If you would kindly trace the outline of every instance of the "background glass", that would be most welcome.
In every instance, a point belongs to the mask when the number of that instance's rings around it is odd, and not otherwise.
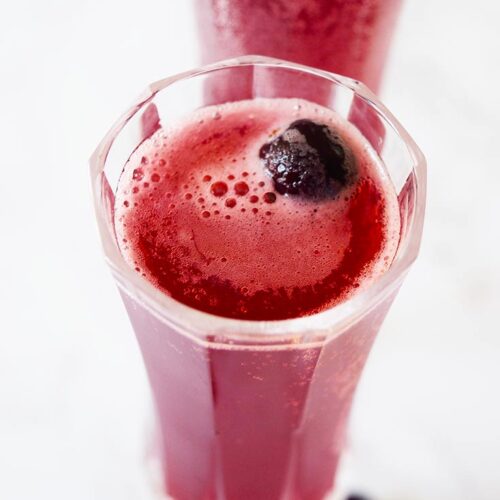
[[[401,0],[232,0],[195,0],[201,55],[204,64],[230,57],[254,54],[280,58],[345,75],[362,81],[376,93],[379,89],[386,59],[401,6]]]

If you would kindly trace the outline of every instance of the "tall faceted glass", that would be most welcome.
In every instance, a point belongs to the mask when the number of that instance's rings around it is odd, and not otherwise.
[[[334,490],[336,468],[343,448],[346,424],[353,396],[370,349],[391,303],[419,250],[424,215],[426,170],[424,157],[406,131],[368,88],[349,78],[283,61],[261,57],[244,57],[197,69],[153,83],[106,135],[91,159],[91,172],[97,218],[106,258],[117,283],[140,346],[153,393],[159,425],[158,444],[166,497],[174,499],[281,500],[316,500],[328,498]],[[114,228],[114,195],[120,175],[131,153],[158,129],[204,105],[224,102],[214,89],[229,82],[243,79],[250,84],[244,90],[245,98],[307,97],[315,102],[311,86],[323,89],[315,101],[332,109],[357,127],[381,157],[398,195],[401,219],[401,238],[396,256],[389,270],[371,285],[340,305],[313,316],[277,321],[245,321],[214,316],[188,307],[168,297],[128,266],[120,252]]]

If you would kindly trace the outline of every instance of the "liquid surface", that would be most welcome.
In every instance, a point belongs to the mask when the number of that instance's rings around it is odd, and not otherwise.
[[[357,130],[331,111],[303,100],[291,99],[255,99],[199,109],[183,121],[167,128],[161,128],[132,154],[120,179],[115,202],[115,226],[122,253],[131,266],[162,290],[177,300],[197,309],[221,316],[254,320],[277,320],[313,314],[338,304],[382,274],[389,267],[397,248],[400,224],[396,194],[376,155]],[[309,119],[328,126],[342,137],[354,155],[357,173],[355,181],[334,198],[314,200],[282,195],[276,192],[259,156],[260,147],[281,133],[296,119]]]

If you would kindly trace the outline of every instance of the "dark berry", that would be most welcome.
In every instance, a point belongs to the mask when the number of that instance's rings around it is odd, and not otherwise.
[[[329,127],[315,123],[305,118],[294,122],[280,135],[270,142],[261,147],[259,154],[264,161],[267,170],[273,179],[276,191],[281,194],[291,194],[319,198],[337,195],[343,187],[350,183],[354,174],[352,154],[339,136],[334,134]]]
[[[369,500],[369,498],[363,495],[357,494],[351,494],[347,496],[346,500]]]

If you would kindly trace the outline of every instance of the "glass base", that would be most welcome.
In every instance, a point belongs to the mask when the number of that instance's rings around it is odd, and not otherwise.
[[[324,500],[347,500],[351,494],[370,500],[467,500],[474,497],[471,493],[472,485],[468,483],[466,475],[460,473],[456,465],[430,436],[417,429],[402,426],[392,429],[391,439],[382,446],[383,433],[366,437],[353,437],[341,460],[337,476],[335,489]],[[165,494],[161,466],[153,439],[151,439],[144,462],[146,479],[149,491],[148,500],[178,500]]]

